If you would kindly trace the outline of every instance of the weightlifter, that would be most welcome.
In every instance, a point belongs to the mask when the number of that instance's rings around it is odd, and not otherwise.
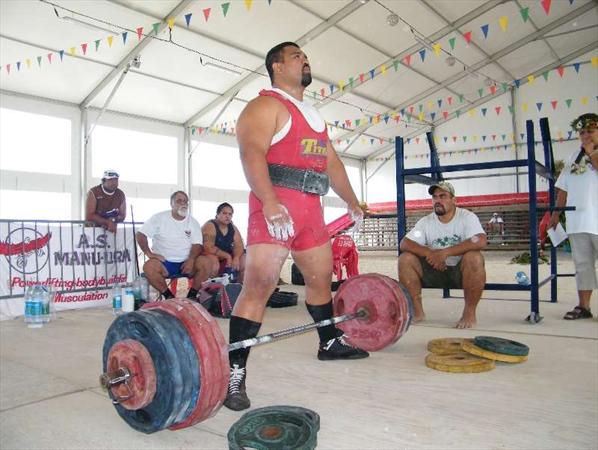
[[[331,144],[327,134],[326,124],[315,108],[303,101],[304,90],[312,82],[311,71],[307,56],[294,42],[284,42],[272,48],[267,54],[265,64],[272,83],[272,89],[263,91],[245,107],[237,123],[237,136],[242,164],[250,187],[246,267],[243,289],[235,305],[230,322],[229,342],[233,343],[255,337],[260,329],[267,301],[277,284],[282,266],[290,251],[305,280],[307,309],[315,322],[332,318],[333,312],[331,298],[332,254],[329,236],[325,227],[320,198],[327,193],[329,186],[348,204],[348,210],[357,225],[363,218],[363,213],[349,181],[343,164]],[[248,349],[239,349],[229,353],[230,363],[230,379],[228,393],[224,405],[233,410],[242,410],[251,406],[245,387]],[[368,353],[347,344],[341,331],[333,325],[318,328],[320,343],[317,356],[320,360],[355,359],[368,357]]]

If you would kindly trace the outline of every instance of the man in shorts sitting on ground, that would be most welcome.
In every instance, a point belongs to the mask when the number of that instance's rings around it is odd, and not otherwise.
[[[461,319],[456,323],[456,328],[472,328],[476,323],[476,308],[482,294],[486,279],[484,260],[481,251],[487,244],[486,235],[478,218],[474,213],[456,206],[454,186],[444,181],[431,186],[428,191],[432,196],[434,212],[420,219],[415,226],[403,239],[400,244],[399,271],[399,280],[407,289],[413,301],[415,323],[425,319],[422,303],[421,288],[451,288],[464,290],[465,305]]]

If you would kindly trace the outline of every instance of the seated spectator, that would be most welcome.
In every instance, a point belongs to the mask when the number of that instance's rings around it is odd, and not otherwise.
[[[240,233],[236,226],[232,223],[232,219],[234,211],[230,204],[225,202],[218,206],[215,219],[207,221],[202,228],[204,249],[211,261],[210,277],[220,276],[228,270],[232,270],[236,272],[235,282],[243,283],[245,264],[244,244]]]
[[[151,216],[136,234],[136,238],[140,248],[149,259],[144,263],[143,270],[151,286],[160,292],[164,299],[176,297],[167,286],[166,278],[193,277],[192,285],[186,298],[195,298],[202,284],[208,277],[210,262],[207,256],[203,255],[201,230],[198,222],[193,218],[189,216],[188,206],[189,200],[187,194],[182,191],[175,191],[170,198],[171,210],[164,211]],[[152,250],[148,244],[148,238],[152,240]]]
[[[123,222],[126,217],[126,200],[124,192],[118,188],[119,174],[113,170],[106,170],[103,174],[100,185],[93,187],[88,191],[86,203],[86,213],[85,220],[102,227],[115,234],[117,227],[117,222]]]
[[[488,232],[491,233],[499,233],[501,236],[504,235],[504,222],[502,218],[499,214],[495,212],[492,217],[488,222],[487,224]]]
[[[443,288],[464,289],[465,303],[462,316],[455,328],[472,328],[476,323],[476,308],[485,286],[486,276],[483,257],[481,251],[486,245],[486,236],[479,220],[475,214],[467,210],[456,207],[454,186],[447,182],[439,182],[429,188],[428,192],[432,195],[434,212],[420,219],[415,226],[403,239],[400,244],[399,269],[399,280],[408,291],[413,301],[414,313],[414,322],[419,322],[425,319],[422,302],[421,288]]]

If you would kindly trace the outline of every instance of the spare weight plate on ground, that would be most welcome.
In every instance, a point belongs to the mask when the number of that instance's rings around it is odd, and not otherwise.
[[[440,338],[429,341],[427,345],[427,350],[432,353],[442,355],[447,355],[451,354],[460,353],[463,351],[461,347],[464,340],[463,338]]]
[[[454,373],[474,373],[485,372],[494,369],[495,365],[494,361],[477,357],[465,352],[447,355],[439,355],[431,353],[426,356],[425,362],[427,367],[437,370]]]
[[[344,331],[348,340],[353,346],[369,351],[379,350],[397,341],[407,327],[410,319],[409,314],[408,301],[398,283],[387,277],[377,274],[365,274],[352,277],[343,283],[333,299],[334,315],[338,316],[346,314],[357,313],[362,307],[368,311],[368,317],[338,323],[338,327]]]
[[[473,342],[479,348],[492,352],[506,355],[519,356],[527,356],[529,353],[529,348],[527,345],[514,341],[498,337],[482,336],[476,336]]]
[[[152,433],[163,429],[171,425],[176,418],[184,401],[183,396],[183,376],[181,372],[178,351],[173,338],[168,324],[145,311],[138,311],[119,316],[111,325],[105,338],[103,350],[103,371],[107,373],[108,365],[108,356],[112,347],[119,342],[130,339],[137,341],[147,349],[152,359],[156,375],[156,392],[151,402],[143,408],[131,411],[119,404],[114,405],[118,413],[132,428],[145,433]]]
[[[297,305],[298,298],[298,294],[294,292],[281,291],[277,289],[270,297],[267,303],[268,307],[276,308],[280,308],[293,306]]]
[[[316,448],[317,442],[317,432],[319,428],[319,416],[314,412],[301,408],[284,406],[280,407],[272,406],[251,411],[245,414],[230,428],[228,434],[229,450],[249,449],[268,450],[284,450],[288,449],[305,450],[312,450]]]
[[[491,360],[509,363],[518,363],[526,361],[528,358],[528,356],[519,356],[503,354],[489,351],[481,348],[474,344],[475,341],[470,339],[465,339],[462,345],[462,348],[465,352]]]

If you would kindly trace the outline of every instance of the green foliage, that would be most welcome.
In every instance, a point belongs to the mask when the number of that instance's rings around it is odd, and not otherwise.
[[[520,264],[527,265],[531,263],[531,256],[530,252],[524,252],[512,258],[510,264]],[[548,264],[550,261],[548,257],[544,254],[540,254],[538,258],[538,264]]]

